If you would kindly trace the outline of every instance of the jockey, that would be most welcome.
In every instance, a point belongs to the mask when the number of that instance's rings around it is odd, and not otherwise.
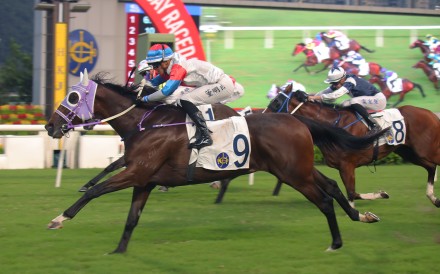
[[[152,86],[158,86],[163,83],[166,82],[162,89],[141,98],[141,102],[147,102],[164,101],[167,103],[174,103],[182,108],[192,120],[198,129],[196,133],[196,141],[190,144],[189,148],[195,148],[199,149],[212,144],[212,140],[204,118],[196,105],[211,104],[222,102],[229,101],[234,97],[236,92],[243,94],[244,90],[241,85],[234,84],[234,79],[227,75],[219,68],[207,62],[196,59],[187,59],[179,54],[174,52],[170,47],[165,44],[156,44],[151,46],[147,54],[146,60],[158,74],[151,81]],[[168,100],[180,85],[196,87],[192,91],[184,94],[172,101]],[[236,87],[240,87],[239,91]]]
[[[402,79],[397,76],[399,75],[395,72],[391,70],[389,70],[385,68],[381,68],[380,72],[383,78],[383,81],[385,81],[387,85],[391,92],[397,93],[402,91]]]
[[[327,79],[323,82],[332,84],[331,86],[315,94],[308,97],[311,101],[333,102],[340,97],[347,94],[352,98],[341,103],[343,107],[349,106],[360,114],[373,131],[380,130],[380,126],[378,124],[370,115],[367,111],[373,111],[375,112],[385,110],[387,101],[385,95],[374,87],[373,85],[364,79],[352,74],[347,75],[344,69],[340,67],[330,69]]]
[[[358,75],[362,77],[364,77],[368,75],[369,73],[369,65],[361,54],[354,51],[350,51],[346,54],[348,55],[343,59],[345,62],[349,62],[358,67],[359,68],[359,72]]]
[[[310,38],[306,38],[305,40],[305,44],[307,49],[312,50],[317,59],[318,63],[322,62],[322,60],[329,59],[330,57],[330,50],[326,45],[326,44],[315,38],[315,39]]]
[[[291,79],[289,79],[285,84],[279,87],[278,88],[276,84],[272,84],[272,86],[267,95],[267,98],[271,100],[277,96],[279,92],[284,92],[286,88],[290,85],[292,85],[292,92],[298,91],[298,90],[306,92],[306,88],[301,84]]]
[[[329,30],[328,32],[323,34],[325,36],[332,39],[334,42],[334,44],[340,51],[349,49],[350,45],[349,46],[350,41],[349,39],[343,32],[335,30]]]

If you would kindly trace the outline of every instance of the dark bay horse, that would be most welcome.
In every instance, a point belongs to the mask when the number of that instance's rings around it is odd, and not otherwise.
[[[405,143],[397,146],[391,145],[385,145],[379,146],[377,151],[372,147],[361,152],[353,152],[341,150],[337,153],[329,153],[318,145],[322,152],[328,166],[338,169],[342,180],[346,189],[349,201],[354,205],[354,199],[367,199],[388,198],[388,195],[382,192],[375,193],[361,194],[357,193],[355,189],[355,169],[360,166],[372,163],[374,159],[382,159],[393,151],[404,159],[427,170],[428,174],[427,187],[426,194],[428,198],[436,207],[440,207],[440,200],[434,195],[434,181],[437,165],[440,165],[440,119],[432,112],[425,109],[407,105],[398,108],[404,118],[406,129],[406,136]],[[352,111],[346,108],[341,108],[337,106],[307,101],[307,95],[302,92],[295,92],[291,93],[287,90],[288,95],[288,101],[280,111],[290,113],[296,109],[295,115],[299,115],[311,118],[317,121],[327,122],[337,126],[343,128],[355,136],[362,136],[368,133],[368,129]]]
[[[430,48],[426,45],[423,43],[426,42],[420,39],[418,39],[412,43],[411,44],[409,47],[411,49],[420,48],[421,51],[424,57],[424,60],[428,62],[431,60],[426,56],[428,56],[430,52]]]
[[[411,67],[415,68],[419,68],[422,69],[425,74],[428,78],[434,85],[435,88],[438,92],[440,89],[438,76],[437,78],[435,71],[426,61],[422,60],[421,60]]]
[[[426,96],[421,85],[413,82],[405,78],[402,78],[402,91],[395,93],[390,90],[387,85],[379,75],[375,75],[375,76],[370,77],[369,82],[375,84],[377,84],[380,88],[383,94],[385,95],[387,99],[394,95],[399,95],[399,100],[391,106],[395,107],[403,101],[406,94],[416,88],[421,92],[422,96],[423,97],[427,97]]]
[[[233,143],[238,137],[241,144],[240,149],[236,146],[234,152],[244,160],[230,163],[240,167],[248,158],[249,168],[230,170],[209,170],[197,167],[188,173],[188,164],[191,151],[187,148],[189,143],[185,124],[185,113],[178,107],[154,103],[136,104],[136,94],[130,93],[124,87],[104,82],[99,78],[89,80],[86,72],[81,78],[81,82],[72,89],[45,126],[48,134],[54,138],[61,138],[73,128],[99,122],[106,121],[123,138],[126,150],[124,155],[126,168],[120,172],[89,189],[71,206],[49,223],[48,228],[53,229],[63,228],[63,221],[73,219],[84,206],[94,199],[105,194],[128,188],[133,188],[132,202],[122,236],[114,253],[122,253],[126,251],[130,239],[152,190],[158,185],[169,186],[179,186],[204,183],[216,180],[235,177],[257,171],[267,171],[301,193],[318,208],[325,216],[331,232],[332,240],[330,251],[342,247],[342,241],[333,205],[333,197],[353,221],[372,222],[378,221],[378,217],[371,213],[361,214],[351,207],[336,183],[321,173],[314,166],[313,140],[319,141],[322,146],[328,148],[328,152],[337,148],[347,150],[361,149],[369,146],[378,136],[357,138],[337,128],[315,122],[309,119],[301,121],[289,114],[254,114],[245,117],[249,132],[249,138],[240,134],[234,137]],[[218,108],[229,108],[220,104]]]
[[[306,59],[305,62],[295,69],[294,68],[293,72],[299,71],[298,70],[303,67],[308,73],[310,72],[308,68],[308,67],[317,65],[319,63],[316,55],[312,49],[308,49],[304,43],[297,43],[292,53],[293,56],[295,56],[302,52],[306,55]],[[335,49],[330,48],[329,56],[330,58],[325,59],[321,60],[321,62],[324,66],[323,68],[317,71],[317,73],[321,72],[325,70],[329,67],[332,66],[334,61],[339,59],[341,57],[340,56],[339,52]]]

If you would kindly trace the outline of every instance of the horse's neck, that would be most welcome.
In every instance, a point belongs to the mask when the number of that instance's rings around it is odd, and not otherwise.
[[[329,107],[319,103],[311,103],[309,102],[302,105],[295,113],[301,115],[320,121],[329,123],[333,124],[338,123],[340,119],[341,119],[345,116],[347,116],[346,113],[351,113],[347,110],[343,110]],[[292,100],[290,105],[292,109],[289,110],[291,111],[298,106],[298,101]]]

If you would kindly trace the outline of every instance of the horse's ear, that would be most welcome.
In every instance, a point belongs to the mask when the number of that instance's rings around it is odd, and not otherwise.
[[[80,72],[80,84],[82,82],[83,78],[83,74],[84,73]]]
[[[84,86],[88,86],[89,82],[88,73],[87,74],[87,69],[84,69],[84,73],[82,78],[81,80],[81,84]]]

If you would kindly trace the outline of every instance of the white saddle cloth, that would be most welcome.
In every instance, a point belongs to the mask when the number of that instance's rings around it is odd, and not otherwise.
[[[379,124],[383,129],[388,127],[392,127],[390,129],[383,137],[379,138],[379,145],[385,145],[383,144],[392,145],[399,145],[405,143],[406,135],[406,126],[404,121],[404,117],[403,117],[398,109],[392,108],[394,109],[387,109],[383,111],[378,113],[372,114],[372,116]]]
[[[234,116],[227,119],[215,121],[209,121],[209,118],[205,117],[207,120],[207,127],[213,132],[211,135],[214,143],[210,146],[204,147],[200,150],[192,149],[189,161],[189,164],[196,162],[196,167],[202,167],[211,170],[228,170],[245,169],[249,168],[250,157],[251,153],[251,145],[248,127],[245,118],[240,116]],[[192,120],[187,116],[187,128],[188,138],[191,140],[194,136],[197,128],[192,124]],[[204,115],[213,111],[206,111],[206,106],[198,106]]]

